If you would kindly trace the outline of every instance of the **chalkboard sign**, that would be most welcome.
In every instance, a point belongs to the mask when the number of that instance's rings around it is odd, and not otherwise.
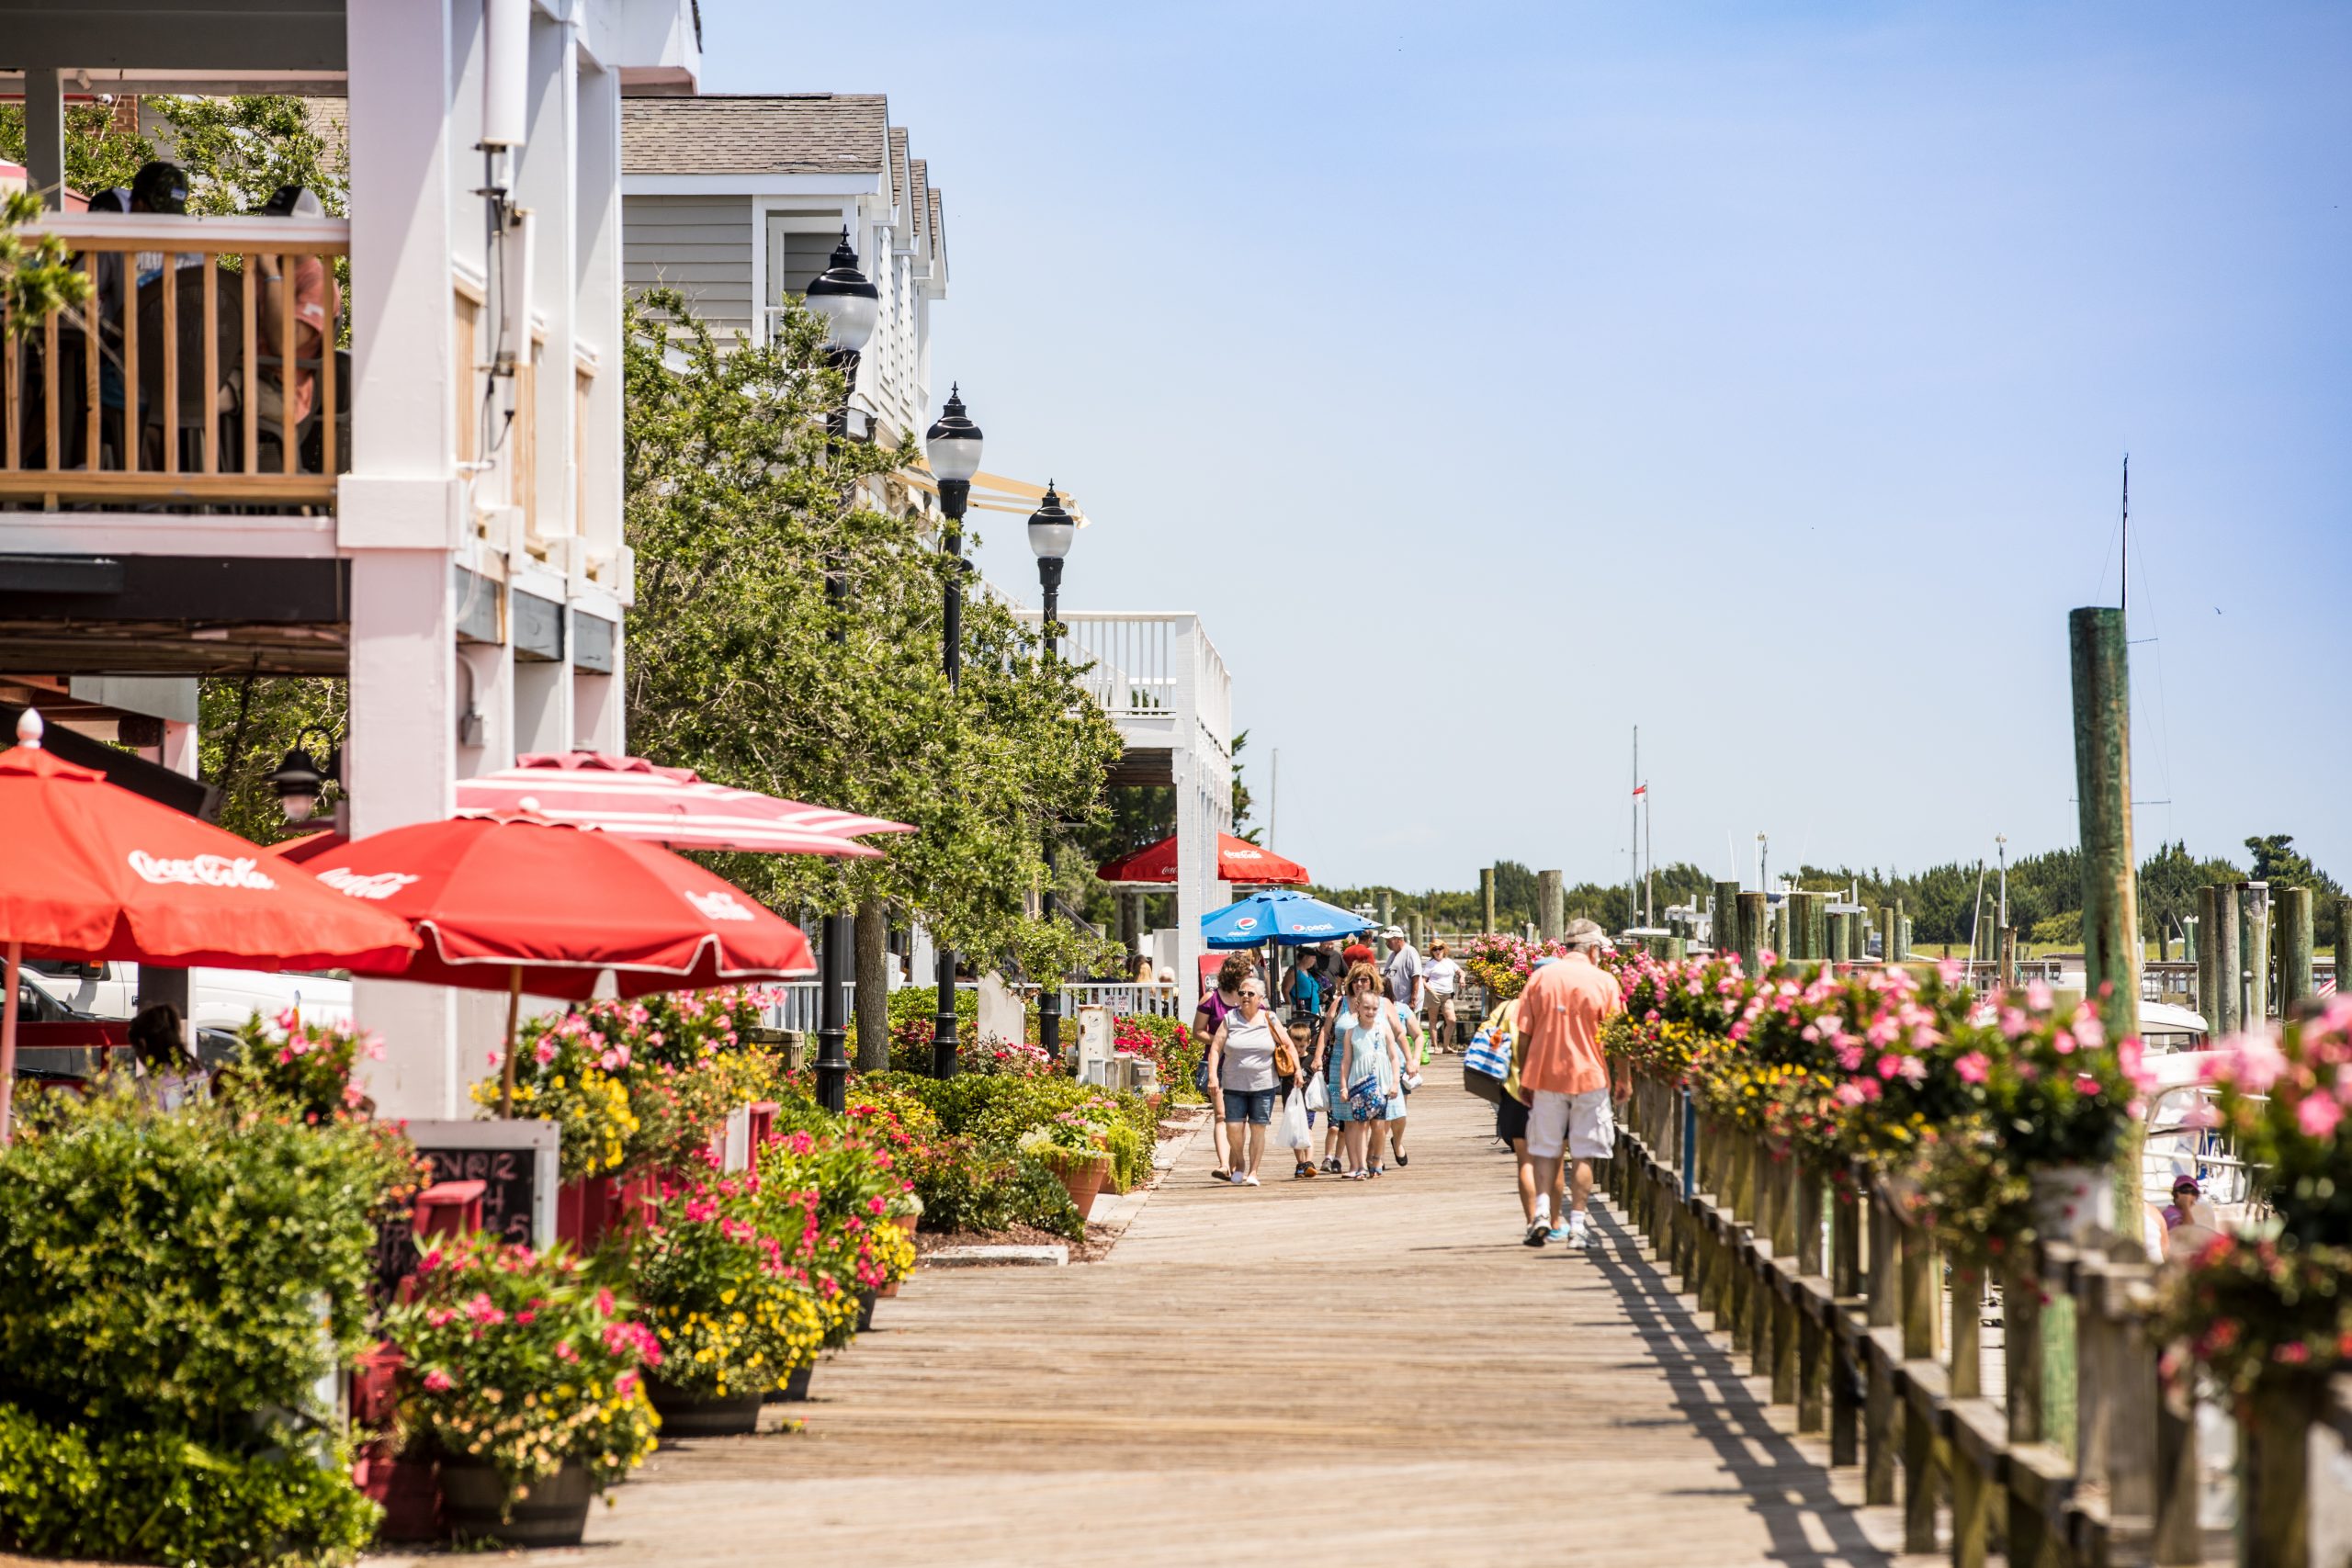
[[[420,1156],[432,1165],[426,1184],[458,1180],[481,1180],[485,1185],[482,1204],[483,1231],[509,1242],[543,1248],[554,1241],[560,1124],[547,1121],[410,1121],[405,1127]],[[394,1300],[400,1280],[413,1271],[418,1254],[406,1213],[389,1220],[379,1229],[374,1297],[379,1304]]]

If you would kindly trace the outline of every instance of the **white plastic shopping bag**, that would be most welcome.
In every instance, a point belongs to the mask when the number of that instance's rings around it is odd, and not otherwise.
[[[1280,1134],[1283,1145],[1296,1150],[1309,1147],[1312,1136],[1306,1114],[1306,1098],[1303,1092],[1293,1090],[1285,1100],[1281,1119]]]

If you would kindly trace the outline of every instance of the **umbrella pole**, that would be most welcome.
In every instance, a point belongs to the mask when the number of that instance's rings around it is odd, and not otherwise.
[[[0,999],[0,1146],[6,1146],[13,1138],[13,1089],[17,1055],[17,1031],[20,975],[21,943],[12,941],[6,944],[5,963],[5,999]]]
[[[515,1055],[519,1005],[523,981],[523,969],[519,964],[510,967],[510,982],[504,1047],[502,1057],[501,1119],[512,1119],[515,1072]]]

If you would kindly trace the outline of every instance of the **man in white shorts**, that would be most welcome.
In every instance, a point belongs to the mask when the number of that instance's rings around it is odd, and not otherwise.
[[[1593,1183],[1591,1160],[1611,1156],[1615,1136],[1610,1071],[1600,1043],[1601,1023],[1623,1007],[1619,983],[1594,960],[1606,940],[1598,924],[1578,919],[1565,932],[1568,955],[1559,963],[1540,966],[1531,976],[1519,1002],[1518,1022],[1526,1043],[1520,1083],[1531,1093],[1526,1145],[1535,1171],[1536,1213],[1525,1231],[1524,1245],[1537,1248],[1553,1240],[1588,1247],[1595,1242],[1586,1213]],[[1555,1218],[1548,1212],[1564,1157],[1573,1161],[1569,1185],[1570,1213]]]

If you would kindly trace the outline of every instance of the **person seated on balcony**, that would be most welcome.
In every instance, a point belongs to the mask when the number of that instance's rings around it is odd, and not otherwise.
[[[127,209],[132,214],[186,215],[189,179],[183,168],[168,161],[153,160],[140,167],[130,188]],[[165,252],[135,252],[132,283],[141,288],[161,277],[167,267]],[[209,257],[199,252],[173,253],[171,265],[180,268],[204,265]],[[119,291],[120,281],[119,274],[114,285]],[[119,292],[109,297],[119,300]],[[102,290],[107,281],[101,276]]]
[[[308,419],[316,402],[319,367],[332,349],[340,307],[339,288],[325,257],[312,254],[257,255],[262,285],[258,337],[264,355],[284,358],[288,351],[277,341],[288,290],[291,288],[294,320],[292,409],[287,409],[280,377],[269,367],[257,372],[255,395],[261,420],[288,430]],[[299,185],[279,186],[261,209],[266,216],[316,218],[326,215],[318,196]]]

